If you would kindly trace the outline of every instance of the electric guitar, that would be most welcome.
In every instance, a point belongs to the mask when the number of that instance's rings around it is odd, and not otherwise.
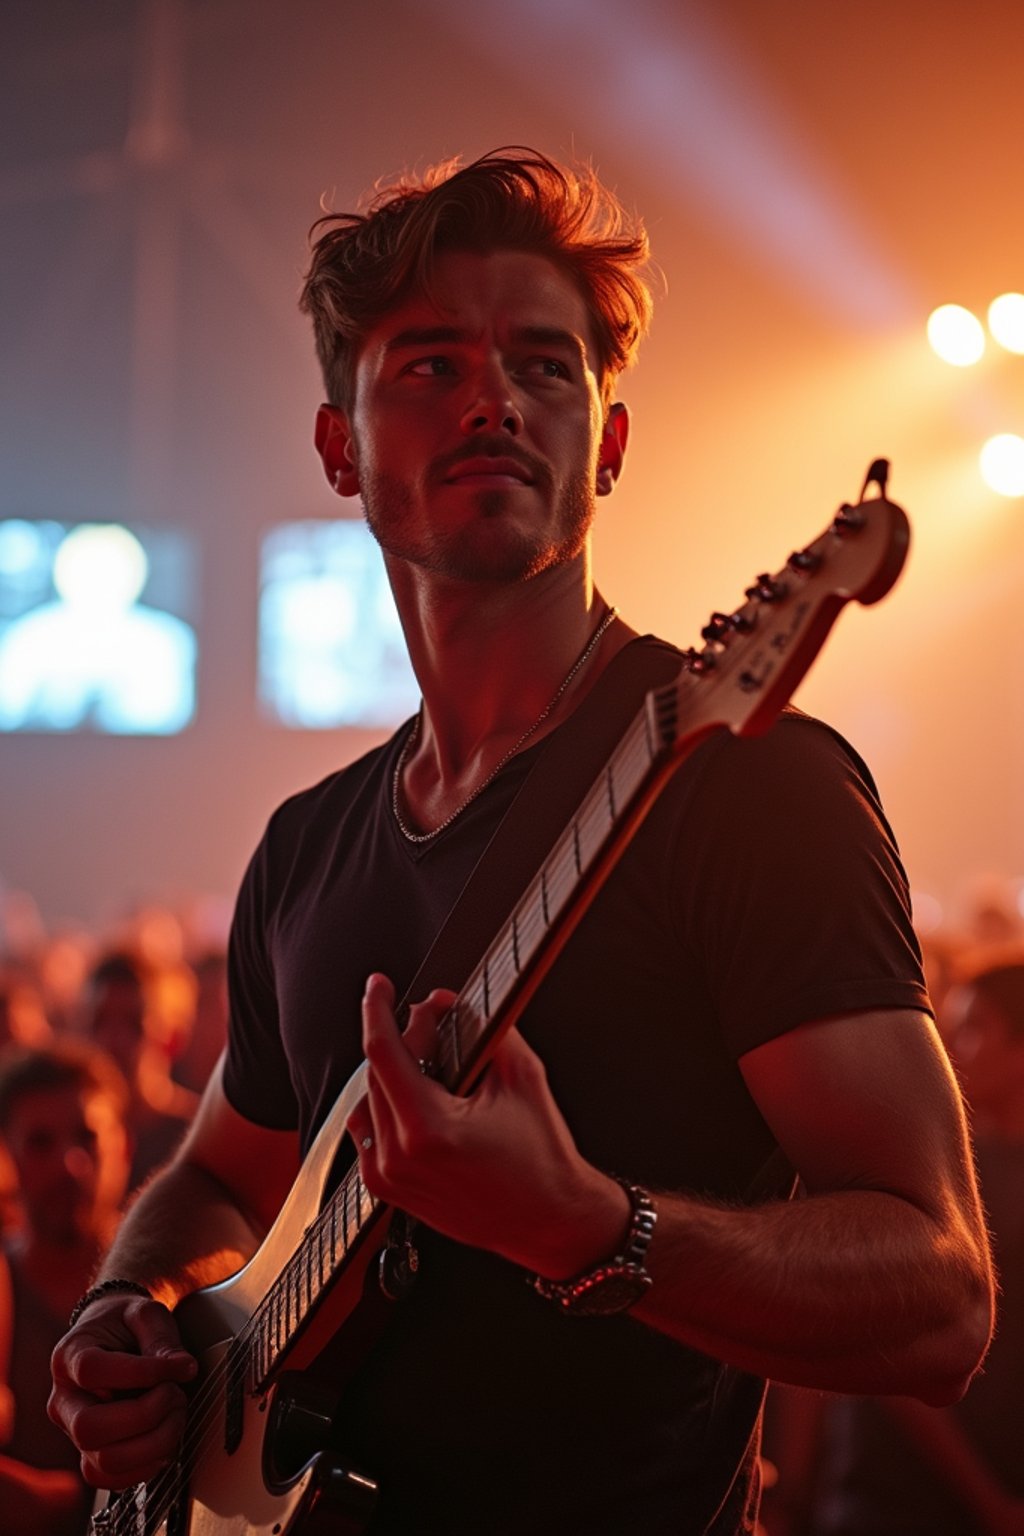
[[[301,1374],[343,1329],[355,1336],[378,1267],[386,1276],[395,1252],[387,1237],[390,1213],[364,1188],[355,1162],[336,1184],[332,1178],[347,1118],[365,1090],[361,1066],[338,1098],[265,1242],[239,1274],[184,1299],[175,1312],[185,1342],[201,1364],[177,1461],[146,1484],[113,1494],[91,1522],[95,1536],[355,1536],[372,1512],[375,1484],[345,1463],[332,1447],[332,1403]],[[455,1094],[468,1094],[503,1032],[516,1022],[665,784],[703,739],[723,727],[743,736],[766,731],[814,659],[841,608],[852,599],[871,605],[887,594],[902,569],[909,542],[908,519],[885,495],[888,464],[873,463],[857,504],[844,504],[822,536],[791,555],[779,573],[759,575],[736,611],[714,614],[702,633],[703,647],[685,652],[675,681],[652,690],[576,812],[437,1028],[429,1070]]]

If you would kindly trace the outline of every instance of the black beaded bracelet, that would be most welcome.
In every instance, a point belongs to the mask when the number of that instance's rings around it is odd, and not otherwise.
[[[114,1278],[100,1283],[86,1291],[76,1303],[70,1315],[68,1327],[73,1328],[89,1305],[94,1301],[108,1294],[120,1292],[132,1293],[150,1300],[154,1299],[149,1289],[141,1283],[126,1279]]]

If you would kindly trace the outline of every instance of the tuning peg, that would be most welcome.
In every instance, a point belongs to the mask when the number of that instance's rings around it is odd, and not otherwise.
[[[812,572],[818,569],[822,562],[821,556],[807,549],[793,552],[790,556],[787,563],[790,569],[799,572]]]
[[[746,589],[745,595],[750,599],[770,603],[778,601],[786,595],[786,589],[785,584],[771,577],[766,572],[756,577],[754,585]]]
[[[733,627],[732,620],[729,616],[716,611],[711,617],[708,623],[701,631],[702,638],[709,642],[715,642],[723,640],[730,632]]]
[[[705,674],[714,668],[715,660],[713,654],[690,647],[682,653],[684,667],[689,671],[697,675]]]
[[[841,536],[850,532],[856,532],[865,525],[865,514],[849,504],[844,503],[839,509],[831,526],[833,532]]]

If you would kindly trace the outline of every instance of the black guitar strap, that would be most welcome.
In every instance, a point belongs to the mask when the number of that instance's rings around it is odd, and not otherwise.
[[[575,712],[545,739],[523,784],[485,848],[402,1000],[400,1017],[411,1003],[422,999],[435,987],[461,988],[571,818],[642,705],[646,693],[673,680],[679,673],[682,658],[674,647],[649,635],[635,639],[617,652]]]

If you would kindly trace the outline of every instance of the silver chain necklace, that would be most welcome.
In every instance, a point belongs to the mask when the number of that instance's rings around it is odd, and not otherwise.
[[[523,746],[553,711],[578,673],[584,666],[617,615],[617,610],[613,605],[607,611],[600,624],[550,700],[537,718],[506,752],[479,785],[443,820],[432,830],[422,833],[415,832],[405,823],[400,808],[400,795],[402,775],[420,732],[422,719],[422,703],[396,763],[392,780],[392,810],[399,830],[406,840],[415,844],[423,844],[431,841],[455,821],[466,809],[493,781],[508,762]]]

